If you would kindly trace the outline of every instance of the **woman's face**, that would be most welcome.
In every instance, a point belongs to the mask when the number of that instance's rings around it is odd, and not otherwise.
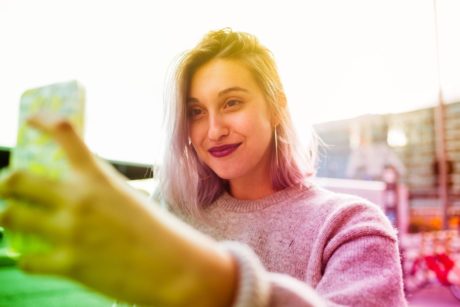
[[[229,180],[231,184],[238,180],[245,182],[250,179],[253,184],[259,182],[259,180],[270,181],[269,170],[272,126],[266,100],[261,90],[248,69],[242,64],[236,60],[222,59],[214,59],[200,67],[192,77],[187,102],[190,137],[192,144],[200,159],[220,177]]]

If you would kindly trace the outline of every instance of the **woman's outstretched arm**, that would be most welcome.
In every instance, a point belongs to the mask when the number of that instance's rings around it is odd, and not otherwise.
[[[78,281],[107,295],[125,301],[143,305],[180,306],[231,306],[236,286],[236,265],[231,255],[218,247],[217,243],[157,207],[153,206],[147,198],[126,184],[126,180],[107,164],[95,158],[74,131],[69,123],[60,119],[40,116],[29,119],[29,124],[54,138],[64,150],[71,165],[71,171],[61,180],[49,180],[24,171],[14,171],[0,180],[0,197],[6,199],[9,204],[0,215],[0,224],[13,231],[36,234],[52,246],[48,251],[39,253],[27,253],[21,256],[19,264],[25,270],[33,273],[61,275]]]

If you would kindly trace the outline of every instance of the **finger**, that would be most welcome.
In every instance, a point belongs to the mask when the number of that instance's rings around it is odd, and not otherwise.
[[[74,263],[73,258],[73,254],[70,249],[62,246],[46,252],[34,253],[25,254],[20,257],[18,263],[21,269],[29,273],[36,274],[43,274],[66,275],[68,276],[71,271],[72,265]]]
[[[55,208],[63,205],[65,197],[65,183],[61,181],[58,181],[46,178],[42,176],[36,175],[25,170],[16,170],[0,177],[0,197],[7,198],[17,198],[23,200],[27,200],[37,205],[44,207]]]
[[[47,113],[39,113],[29,118],[27,122],[33,127],[38,129],[48,134],[60,144],[64,150],[72,165],[77,168],[86,168],[94,165],[94,160],[92,154],[78,135],[69,121],[63,118]]]
[[[0,214],[0,225],[12,231],[27,234],[33,234],[49,242],[54,243],[64,242],[69,236],[70,217],[63,214],[50,213],[14,200],[7,200],[7,206]]]

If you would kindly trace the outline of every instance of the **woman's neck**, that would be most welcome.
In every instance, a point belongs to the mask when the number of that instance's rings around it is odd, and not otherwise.
[[[249,200],[253,200],[262,198],[272,194],[276,191],[273,188],[270,176],[264,176],[264,178],[260,178],[258,181],[253,178],[242,178],[230,180],[229,185],[230,190],[230,194],[236,199]]]

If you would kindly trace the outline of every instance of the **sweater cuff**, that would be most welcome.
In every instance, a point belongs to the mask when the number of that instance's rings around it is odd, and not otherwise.
[[[264,307],[268,305],[270,284],[265,269],[256,254],[246,245],[232,241],[224,241],[219,243],[222,249],[223,249],[231,254],[235,260],[238,268],[238,280],[236,292],[233,302],[232,307]]]

